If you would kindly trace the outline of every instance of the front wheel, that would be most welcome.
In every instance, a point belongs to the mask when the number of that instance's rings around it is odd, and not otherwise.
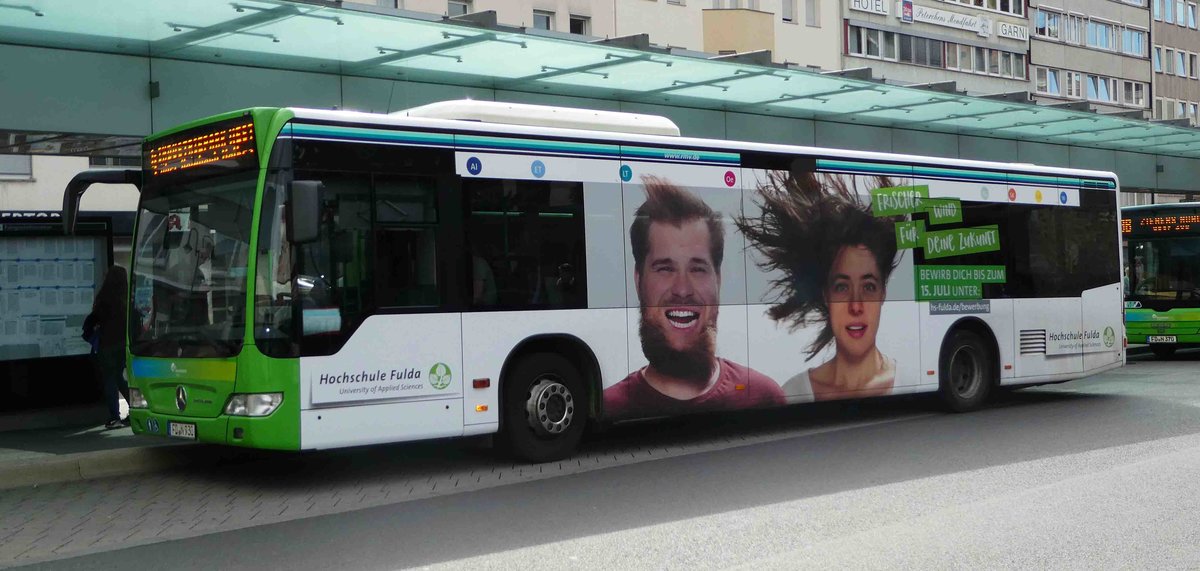
[[[966,412],[978,408],[986,399],[992,387],[995,368],[991,361],[990,353],[980,336],[968,330],[959,329],[953,332],[943,345],[940,357],[939,393],[948,408],[955,412]]]
[[[567,359],[555,353],[538,353],[522,358],[503,381],[503,413],[500,440],[503,448],[517,458],[532,462],[546,462],[561,459],[571,454],[581,439],[587,420],[589,408],[587,391],[577,370]]]

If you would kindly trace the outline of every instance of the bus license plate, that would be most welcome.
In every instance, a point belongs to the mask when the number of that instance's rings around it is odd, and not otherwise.
[[[1177,336],[1172,336],[1152,335],[1147,337],[1147,342],[1152,344],[1155,343],[1177,343]]]
[[[173,422],[169,424],[169,430],[168,432],[170,437],[187,439],[196,440],[196,425],[191,423],[179,423]]]

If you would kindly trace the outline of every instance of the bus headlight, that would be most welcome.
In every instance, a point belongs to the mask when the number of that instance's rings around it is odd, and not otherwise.
[[[259,393],[257,394],[236,394],[231,396],[225,408],[225,413],[232,416],[238,416],[261,417],[271,415],[283,401],[283,393]]]
[[[143,409],[148,408],[148,404],[140,389],[129,387],[129,399],[128,404],[130,409]]]

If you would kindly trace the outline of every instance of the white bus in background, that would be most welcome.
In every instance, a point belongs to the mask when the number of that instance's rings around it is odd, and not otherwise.
[[[952,410],[976,409],[995,387],[1065,381],[1124,364],[1117,183],[1112,173],[1056,168],[682,137],[665,118],[481,102],[451,102],[389,115],[300,109],[250,109],[205,119],[147,138],[130,290],[132,419],[135,431],[241,446],[301,450],[489,433],[520,457],[538,462],[569,455],[587,422],[937,391]]]

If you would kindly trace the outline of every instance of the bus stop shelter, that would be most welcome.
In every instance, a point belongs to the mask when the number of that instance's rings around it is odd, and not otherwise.
[[[869,79],[869,69],[827,73],[773,63],[755,53],[721,57],[650,45],[645,36],[598,39],[496,25],[494,14],[486,12],[453,19],[364,6],[353,8],[332,2],[181,0],[28,0],[0,3],[0,94],[0,153],[137,155],[137,140],[151,132],[214,113],[256,105],[283,105],[388,112],[439,100],[467,97],[668,115],[688,135],[1114,170],[1126,189],[1187,193],[1199,190],[1195,175],[1200,162],[1200,130],[1172,123],[1088,112],[1086,104],[1046,106],[1029,103],[1027,93],[966,96],[949,84],[902,86]]]

